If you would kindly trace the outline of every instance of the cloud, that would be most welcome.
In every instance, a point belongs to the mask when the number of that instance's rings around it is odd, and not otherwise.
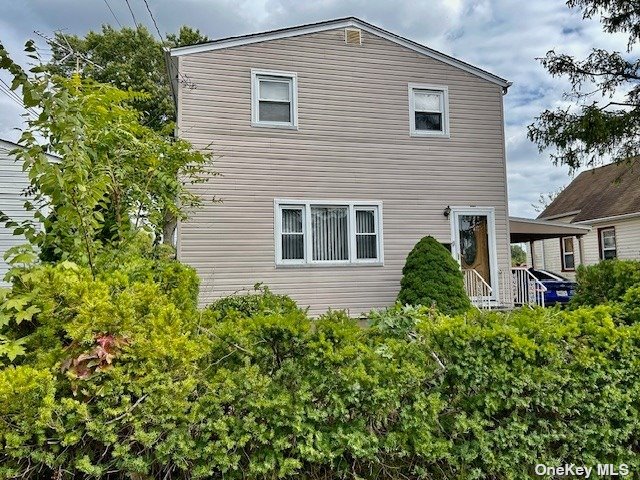
[[[511,214],[529,217],[536,214],[531,206],[541,193],[553,191],[571,181],[567,168],[553,166],[547,153],[541,154],[526,137],[526,127],[543,110],[565,104],[561,93],[568,88],[564,80],[551,78],[536,59],[552,49],[581,57],[596,46],[612,50],[625,51],[626,39],[623,34],[613,35],[604,34],[597,20],[584,21],[578,12],[567,8],[564,2],[556,0],[515,1],[510,0],[319,0],[312,2],[291,0],[147,0],[163,33],[175,31],[184,24],[198,28],[212,39],[353,15],[490,71],[514,82],[505,100],[506,141]],[[28,2],[5,2],[0,23],[1,40],[13,55],[22,60],[21,47],[25,40],[34,36],[33,29],[39,29],[48,34],[59,28],[74,34],[83,34],[104,24],[117,22],[103,1],[51,0],[32,0]],[[6,98],[0,98],[0,136],[15,139],[17,134],[12,128],[21,124],[19,109]],[[134,20],[124,1],[107,0],[120,24],[131,26]],[[142,0],[129,0],[136,20],[154,31],[151,20]]]

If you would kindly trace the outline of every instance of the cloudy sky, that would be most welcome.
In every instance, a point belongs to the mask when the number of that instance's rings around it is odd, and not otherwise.
[[[540,194],[556,190],[571,180],[567,168],[553,166],[547,154],[542,154],[526,139],[526,127],[541,110],[563,104],[562,93],[566,87],[564,80],[551,78],[535,59],[552,49],[583,57],[593,46],[622,51],[626,48],[625,37],[604,34],[597,20],[584,21],[577,11],[570,11],[562,0],[269,0],[147,0],[162,32],[174,32],[183,24],[198,28],[212,39],[352,15],[488,70],[513,82],[505,101],[507,156],[511,215],[536,216],[533,206]],[[23,60],[22,46],[28,38],[43,40],[34,34],[35,29],[49,36],[61,29],[72,34],[83,34],[106,23],[132,26],[134,21],[125,0],[0,0],[3,14],[0,18],[0,40],[16,59]],[[20,107],[4,94],[0,94],[0,138],[17,139],[20,133],[14,129],[22,123]],[[151,20],[142,0],[129,0],[136,21],[145,24],[154,32]]]

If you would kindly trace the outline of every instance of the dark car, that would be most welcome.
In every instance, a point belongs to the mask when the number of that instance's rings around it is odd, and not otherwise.
[[[566,304],[574,296],[577,283],[556,273],[545,270],[541,270],[530,268],[529,270],[533,276],[541,282],[547,290],[544,293],[544,302],[545,306],[549,306],[559,304]]]

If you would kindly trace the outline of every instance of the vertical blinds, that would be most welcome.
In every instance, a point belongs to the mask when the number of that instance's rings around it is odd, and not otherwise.
[[[280,207],[279,242],[280,253],[278,257],[281,261],[290,261],[294,263],[325,262],[340,262],[376,260],[380,258],[381,241],[378,222],[382,221],[378,217],[380,213],[377,206],[363,205],[323,205],[319,203],[316,205],[308,204],[292,204]]]
[[[345,207],[311,207],[312,233],[312,242],[313,260],[330,261],[348,260],[349,256],[348,246],[349,242],[348,219],[348,209]]]

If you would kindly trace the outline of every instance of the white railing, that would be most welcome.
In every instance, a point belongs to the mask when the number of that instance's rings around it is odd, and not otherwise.
[[[515,267],[511,268],[512,274],[513,303],[515,307],[523,306],[527,306],[531,307],[536,306],[545,306],[544,294],[548,289],[525,267]]]
[[[493,289],[475,269],[462,269],[463,275],[465,290],[471,301],[474,306],[479,309],[491,309],[494,302],[492,302],[492,295]]]

